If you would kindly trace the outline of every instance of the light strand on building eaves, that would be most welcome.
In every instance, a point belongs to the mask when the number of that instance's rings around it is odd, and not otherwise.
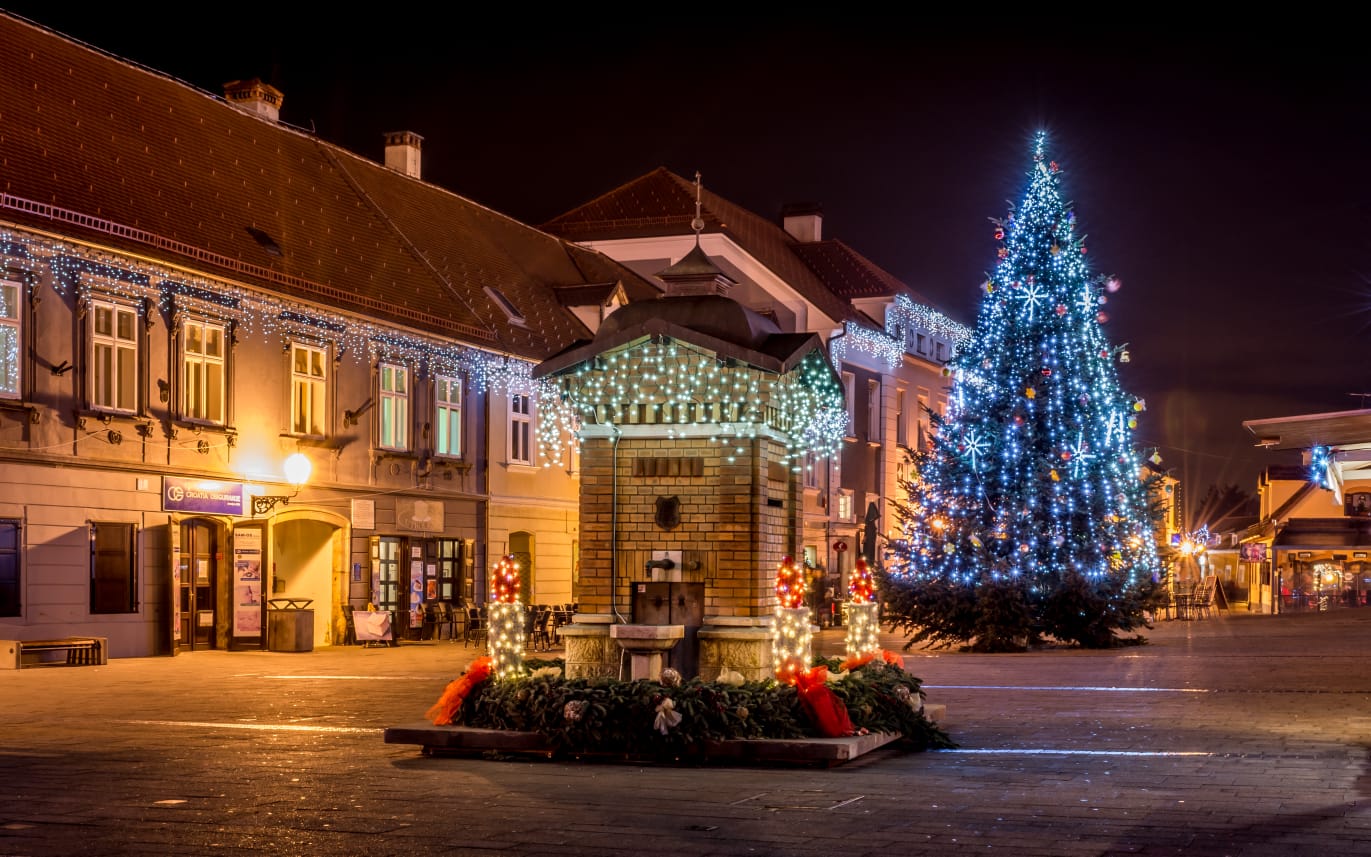
[[[436,374],[466,374],[477,392],[531,393],[531,361],[433,337],[423,336],[268,293],[126,257],[110,256],[73,244],[0,229],[0,247],[11,266],[41,276],[45,267],[49,268],[51,287],[59,294],[85,299],[94,296],[108,296],[143,304],[148,314],[155,308],[165,319],[187,307],[234,324],[236,337],[309,338],[333,343],[338,357],[369,361],[382,357],[427,367]]]

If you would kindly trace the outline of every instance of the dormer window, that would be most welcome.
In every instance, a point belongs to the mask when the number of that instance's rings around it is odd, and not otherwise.
[[[497,289],[490,286],[485,286],[484,291],[506,315],[509,323],[522,326],[526,324],[526,319],[510,299]]]

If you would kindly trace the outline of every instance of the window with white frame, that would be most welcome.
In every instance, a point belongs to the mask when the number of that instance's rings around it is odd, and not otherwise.
[[[532,403],[530,395],[515,393],[510,396],[509,419],[509,462],[517,464],[533,464],[531,443],[533,435],[532,424]]]
[[[291,346],[292,357],[291,378],[292,401],[291,408],[291,433],[302,435],[325,436],[326,430],[328,371],[327,352],[323,347],[305,342],[293,342]]]
[[[11,281],[0,281],[0,397],[17,398],[21,395],[20,381],[22,320],[21,303],[23,292],[21,284]]]
[[[837,506],[836,513],[837,519],[841,521],[850,521],[854,520],[854,495],[852,489],[842,489],[837,492],[836,502]]]
[[[409,369],[400,365],[382,362],[379,368],[380,424],[379,445],[386,449],[399,450],[408,449],[409,401]]]
[[[867,380],[867,440],[873,442],[879,442],[881,438],[881,417],[882,411],[881,394],[881,384],[879,380]]]
[[[902,388],[897,388],[895,402],[895,413],[896,443],[901,446],[908,447],[908,423],[907,400],[907,391]]]
[[[435,379],[435,417],[434,454],[439,456],[458,457],[462,456],[462,388],[460,378],[452,376],[437,375]]]
[[[843,371],[841,376],[846,404],[847,423],[846,432],[846,437],[855,437],[855,377],[854,373]]]
[[[91,404],[94,408],[132,413],[138,409],[138,310],[134,306],[107,299],[93,298],[90,303]]]
[[[181,332],[182,367],[181,390],[181,414],[184,419],[223,425],[226,421],[227,400],[226,367],[226,326],[220,322],[191,318],[183,321]]]

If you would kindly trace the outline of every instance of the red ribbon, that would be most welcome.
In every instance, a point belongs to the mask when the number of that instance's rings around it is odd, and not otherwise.
[[[492,672],[492,662],[490,656],[483,656],[475,660],[461,676],[449,683],[437,702],[426,712],[426,717],[436,725],[450,725],[460,711],[464,701],[471,691],[488,679]]]

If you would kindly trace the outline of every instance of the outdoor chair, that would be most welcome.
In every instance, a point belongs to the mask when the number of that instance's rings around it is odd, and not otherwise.
[[[528,633],[528,643],[534,651],[548,651],[551,647],[551,634],[549,625],[551,621],[551,610],[545,607],[536,607],[531,610],[532,622],[531,629]]]
[[[475,643],[479,646],[483,646],[486,642],[488,629],[486,616],[483,608],[477,607],[467,607],[466,612],[466,618],[463,637],[464,647],[471,643]]]
[[[1217,577],[1207,577],[1197,584],[1191,597],[1190,613],[1195,618],[1207,618],[1211,612],[1217,584]]]

